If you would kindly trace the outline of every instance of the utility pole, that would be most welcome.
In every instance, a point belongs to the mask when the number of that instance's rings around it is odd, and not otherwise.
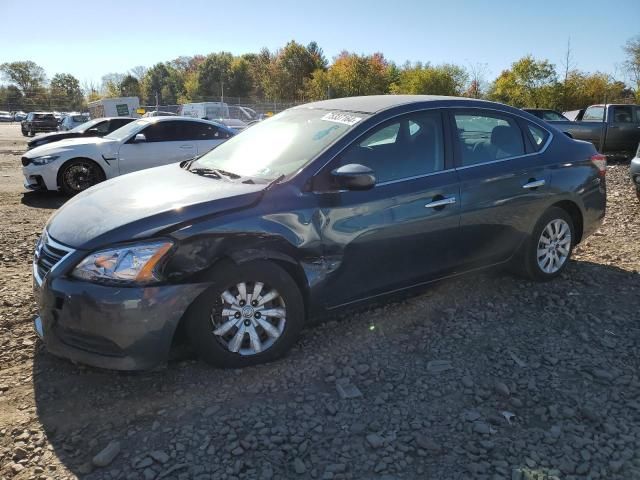
[[[155,91],[155,96],[156,108],[156,112],[160,111],[159,110],[159,98],[158,93],[159,92]]]

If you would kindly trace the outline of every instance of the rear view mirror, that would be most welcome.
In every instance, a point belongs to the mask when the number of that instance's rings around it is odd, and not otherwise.
[[[140,133],[139,133],[135,135],[134,139],[134,143],[139,143],[146,142],[146,137],[144,134]]]
[[[338,189],[345,190],[367,190],[372,188],[375,186],[376,180],[373,170],[361,164],[347,164],[332,171],[331,174],[333,178],[334,184]]]

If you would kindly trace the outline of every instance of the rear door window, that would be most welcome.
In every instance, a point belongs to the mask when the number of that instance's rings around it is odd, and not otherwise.
[[[633,116],[633,106],[615,106],[612,110],[612,121],[615,123],[634,123]]]
[[[201,122],[196,122],[186,121],[181,123],[183,124],[180,133],[180,140],[217,140],[229,138],[229,133],[225,130],[220,128],[215,125]]]
[[[462,166],[468,166],[525,155],[525,148],[522,133],[515,119],[507,115],[485,112],[456,112],[454,114]]]

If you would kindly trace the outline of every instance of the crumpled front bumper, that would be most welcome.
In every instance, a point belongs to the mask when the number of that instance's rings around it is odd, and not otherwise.
[[[48,351],[55,355],[96,367],[120,370],[140,370],[149,369],[166,361],[177,325],[190,304],[206,288],[207,284],[191,284],[125,288],[92,284],[63,277],[50,279],[46,278],[40,286],[34,278],[34,292],[39,306],[39,316],[34,323],[36,331],[43,341]]]

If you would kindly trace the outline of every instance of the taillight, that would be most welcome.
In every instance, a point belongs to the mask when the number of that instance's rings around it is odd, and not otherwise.
[[[602,177],[606,176],[607,159],[605,155],[599,154],[595,154],[591,156],[591,162],[598,168],[599,174]]]

